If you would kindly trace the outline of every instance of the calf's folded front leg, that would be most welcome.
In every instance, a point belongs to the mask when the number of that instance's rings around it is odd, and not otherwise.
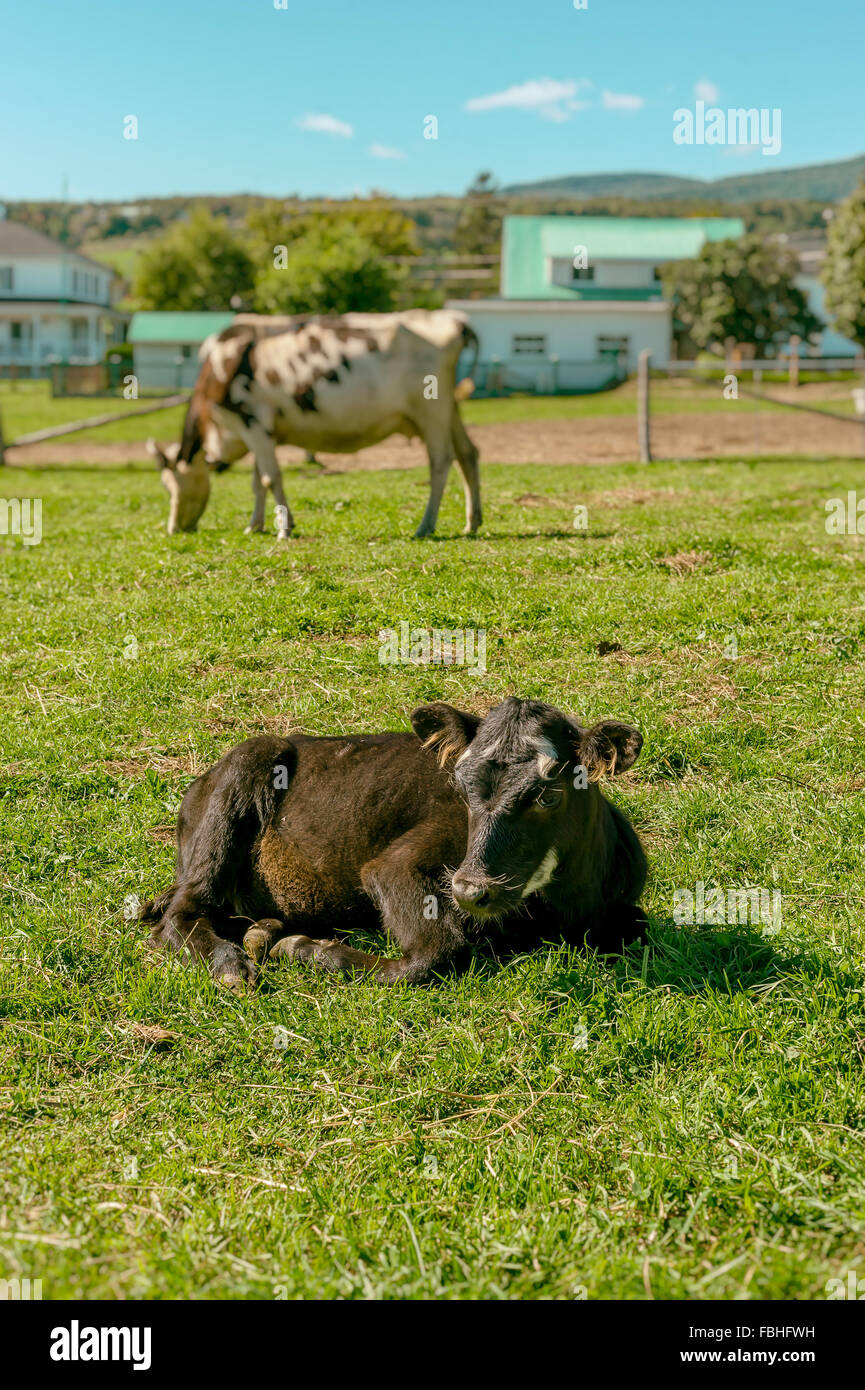
[[[284,936],[270,951],[271,958],[297,960],[328,970],[345,973],[364,972],[380,983],[423,983],[455,961],[467,944],[459,918],[442,891],[430,860],[435,860],[435,832],[421,825],[395,841],[384,853],[365,865],[361,872],[362,887],[381,912],[383,926],[402,949],[402,956],[392,959],[360,951],[339,940],[318,940],[305,936]]]

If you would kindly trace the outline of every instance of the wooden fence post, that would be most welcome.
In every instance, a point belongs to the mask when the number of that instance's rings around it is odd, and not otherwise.
[[[755,399],[754,422],[754,448],[755,456],[761,454],[761,442],[760,419],[761,402],[759,396]],[[756,393],[760,390],[762,383],[762,368],[756,366],[752,371],[752,384]]]
[[[640,463],[648,463],[652,461],[651,448],[649,373],[651,354],[649,349],[640,350],[638,362],[637,403],[637,418],[639,457]]]
[[[790,345],[788,375],[788,379],[789,385],[793,388],[798,388],[799,384],[799,350],[801,342],[801,338],[797,335],[792,335],[790,339]]]

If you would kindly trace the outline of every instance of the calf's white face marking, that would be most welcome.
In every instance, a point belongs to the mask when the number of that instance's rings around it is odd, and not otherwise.
[[[522,899],[546,886],[551,880],[558,864],[558,854],[555,848],[550,848],[523,890]]]

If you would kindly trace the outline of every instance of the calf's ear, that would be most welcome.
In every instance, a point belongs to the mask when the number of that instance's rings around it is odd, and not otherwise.
[[[590,781],[597,781],[604,775],[614,775],[624,772],[633,765],[640,753],[643,742],[642,736],[636,728],[616,721],[603,721],[581,732],[577,750],[579,759],[586,768]]]
[[[479,718],[442,702],[434,702],[416,708],[410,715],[413,730],[424,746],[435,749],[440,766],[444,766],[450,757],[459,756],[473,739],[481,722]]]

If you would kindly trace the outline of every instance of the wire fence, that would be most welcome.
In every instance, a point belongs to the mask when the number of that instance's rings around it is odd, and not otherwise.
[[[651,382],[669,382],[678,377],[718,389],[725,401],[736,401],[741,397],[756,403],[749,415],[751,430],[750,445],[753,455],[790,452],[787,430],[772,430],[772,420],[787,411],[799,412],[810,420],[819,420],[846,427],[850,432],[850,451],[865,457],[865,359],[848,357],[832,359],[798,359],[795,354],[783,359],[729,359],[716,365],[698,361],[653,362],[649,352],[640,353],[637,379],[637,441],[640,460],[647,463],[653,459]],[[821,380],[839,384],[838,399],[828,405],[791,399],[790,394]],[[766,377],[773,383],[787,386],[788,396],[772,394],[763,388]],[[833,408],[842,400],[850,400],[848,412]],[[821,442],[831,451],[828,435]],[[744,384],[750,376],[751,386]]]
[[[676,360],[655,362],[646,350],[638,358],[636,416],[638,457],[645,463],[653,458],[653,424],[662,416],[667,446],[678,433],[682,440],[682,451],[664,448],[664,457],[695,457],[692,432],[688,435],[689,414],[656,408],[651,384],[681,379],[717,390],[725,401],[743,398],[753,403],[753,410],[735,414],[738,432],[731,446],[754,456],[814,451],[832,453],[832,440],[821,431],[838,431],[850,440],[840,451],[865,456],[865,361],[849,357],[834,359],[757,359],[710,362]],[[623,358],[612,356],[601,361],[537,358],[480,361],[473,371],[477,396],[596,394],[627,380]],[[48,427],[5,440],[5,447],[36,444],[157,412],[188,401],[189,389],[148,396],[144,381],[141,405]],[[54,379],[59,394],[100,396],[103,382],[115,393],[122,380],[116,363],[99,379],[92,368],[85,382],[80,373],[70,375],[71,364],[61,364],[66,371]],[[804,385],[821,379],[837,388],[837,398],[817,403],[791,398]],[[791,411],[803,421],[821,421],[810,441],[787,429],[773,429],[773,421]],[[5,461],[2,414],[0,410],[0,465]],[[765,390],[766,382],[786,390],[786,397]],[[719,423],[724,418],[716,402],[710,402]],[[130,372],[130,363],[121,364],[126,375]],[[849,410],[837,408],[843,400]],[[730,436],[730,419],[724,422]]]

